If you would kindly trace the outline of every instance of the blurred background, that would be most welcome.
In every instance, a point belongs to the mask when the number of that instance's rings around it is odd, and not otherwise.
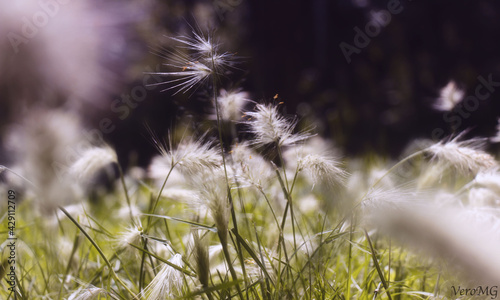
[[[164,55],[158,55],[177,45],[170,37],[191,34],[191,26],[214,32],[224,51],[235,53],[240,59],[236,69],[228,77],[226,88],[238,88],[248,92],[255,101],[269,101],[277,94],[287,113],[299,115],[303,126],[314,125],[318,134],[332,139],[348,155],[363,155],[370,152],[396,157],[413,138],[440,138],[468,129],[472,136],[493,136],[500,112],[499,92],[494,90],[453,129],[444,117],[445,113],[432,108],[441,89],[452,79],[468,95],[474,95],[480,76],[500,82],[500,43],[498,37],[500,30],[500,2],[492,0],[431,1],[427,0],[300,0],[290,1],[260,0],[192,0],[188,1],[130,0],[123,3],[87,1],[86,13],[99,17],[87,18],[84,25],[92,29],[67,36],[62,43],[73,43],[73,39],[83,40],[81,48],[63,48],[68,60],[55,60],[34,70],[33,61],[38,62],[51,22],[63,14],[69,5],[54,1],[59,7],[53,18],[48,12],[48,26],[38,26],[40,32],[29,38],[22,34],[23,16],[35,21],[40,7],[14,12],[4,10],[3,15],[10,14],[11,23],[4,19],[3,45],[7,51],[0,63],[3,73],[0,78],[2,133],[35,106],[68,107],[80,113],[88,130],[100,129],[104,139],[116,147],[122,165],[145,165],[156,151],[146,128],[163,137],[169,129],[204,120],[211,111],[210,96],[201,89],[191,93],[173,95],[173,91],[162,91],[166,86],[147,86],[160,80],[147,72],[166,71]],[[60,70],[67,61],[76,64],[71,74],[78,74],[69,85],[90,81],[77,95],[61,91],[54,93],[43,79],[45,70]],[[367,24],[386,11],[385,23],[360,40],[359,31],[366,34]],[[90,54],[99,62],[99,70],[80,69]],[[14,32],[30,41],[18,40],[19,52],[12,52],[13,36],[8,32]],[[20,93],[19,82],[27,83],[38,87]],[[92,52],[83,52],[75,59],[70,56],[91,44]],[[342,42],[346,49],[358,49],[346,56],[341,46]],[[356,47],[356,38],[367,45]],[[98,41],[86,37],[100,34]],[[433,137],[434,129],[440,129],[441,134]]]

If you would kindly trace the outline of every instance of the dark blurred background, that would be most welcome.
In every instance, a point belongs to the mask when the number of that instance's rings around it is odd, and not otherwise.
[[[474,95],[475,89],[480,83],[478,75],[500,82],[500,2],[492,0],[462,0],[456,1],[406,0],[396,1],[401,12],[391,15],[391,20],[360,52],[352,54],[348,63],[339,45],[343,42],[354,46],[355,26],[364,31],[373,13],[388,9],[388,4],[396,0],[308,0],[286,1],[264,0],[195,0],[189,1],[161,1],[151,4],[152,11],[141,31],[142,38],[135,41],[145,58],[138,61],[134,67],[139,73],[146,67],[164,62],[161,57],[148,53],[148,48],[169,47],[174,44],[166,36],[190,32],[189,24],[197,24],[202,28],[217,28],[215,33],[222,43],[223,50],[237,53],[242,59],[232,79],[233,85],[249,92],[254,101],[269,101],[276,93],[289,114],[298,114],[305,125],[313,124],[320,135],[330,138],[349,155],[360,155],[375,152],[384,155],[397,156],[412,138],[440,138],[467,129],[472,136],[494,136],[497,119],[500,115],[499,92],[495,90],[453,130],[443,118],[444,113],[433,110],[432,105],[442,88],[452,79],[465,90],[466,95]],[[144,127],[145,121],[160,136],[187,117],[194,120],[201,119],[210,109],[209,96],[200,91],[190,95],[173,95],[171,91],[161,92],[159,88],[148,92],[146,99],[123,120],[110,113],[118,128],[106,137],[118,148],[121,160],[127,163],[145,164],[155,150],[150,144]],[[142,79],[139,75],[123,89],[126,94],[133,86],[141,83]],[[442,134],[432,137],[435,128],[442,129]]]

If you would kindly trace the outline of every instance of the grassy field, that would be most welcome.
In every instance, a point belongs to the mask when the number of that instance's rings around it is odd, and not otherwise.
[[[496,158],[482,150],[485,139],[464,139],[463,133],[442,141],[415,141],[398,162],[376,157],[339,157],[332,143],[315,135],[312,130],[297,129],[297,119],[281,115],[284,105],[277,96],[266,103],[251,102],[243,91],[223,91],[219,80],[232,65],[233,54],[221,51],[211,38],[195,32],[193,38],[177,37],[183,52],[175,52],[167,64],[175,70],[159,74],[168,77],[164,84],[178,92],[189,92],[197,88],[205,88],[213,94],[214,114],[207,121],[212,128],[209,132],[193,132],[181,127],[166,138],[151,136],[159,151],[147,170],[132,168],[123,174],[112,148],[104,145],[89,146],[55,172],[53,167],[61,154],[59,141],[68,136],[58,131],[69,130],[64,116],[55,128],[43,122],[34,122],[37,130],[24,133],[35,140],[41,136],[44,147],[27,148],[26,164],[32,168],[24,172],[4,167],[0,224],[1,243],[0,294],[2,299],[176,299],[442,299],[495,298],[500,277],[500,261],[497,254],[499,225],[497,209],[500,185]],[[99,192],[92,179],[99,171],[111,167],[118,171],[111,192]]]

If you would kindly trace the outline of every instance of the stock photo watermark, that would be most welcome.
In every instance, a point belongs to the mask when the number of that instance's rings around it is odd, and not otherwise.
[[[8,290],[12,293],[16,292],[15,291],[17,281],[16,274],[16,244],[17,238],[15,233],[16,225],[16,192],[13,190],[8,190],[7,195],[7,229],[8,235],[4,251],[7,251],[8,256],[7,259],[7,266],[5,266],[6,279],[8,286]]]
[[[49,23],[50,19],[55,17],[59,13],[61,5],[67,4],[70,0],[39,0],[38,3],[39,9],[35,12],[29,17],[22,17],[21,20],[22,24],[18,32],[12,32],[12,31],[7,34],[7,37],[15,53],[19,53],[21,44],[26,44],[37,35],[40,29],[44,27]]]
[[[451,297],[455,298],[456,297],[460,296],[477,297],[489,297],[489,299],[496,299],[498,295],[498,286],[484,286],[480,285],[475,287],[451,286]]]
[[[339,44],[340,49],[342,52],[347,63],[351,63],[353,54],[358,54],[371,43],[372,38],[376,37],[381,33],[382,29],[389,25],[392,20],[392,16],[400,14],[404,10],[404,6],[400,0],[389,0],[387,3],[386,9],[370,12],[370,20],[361,28],[356,25],[353,29],[355,34],[353,40],[352,45],[344,41]],[[407,0],[410,2],[413,0]]]

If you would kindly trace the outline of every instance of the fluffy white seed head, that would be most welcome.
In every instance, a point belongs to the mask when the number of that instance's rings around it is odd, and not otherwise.
[[[317,184],[319,182],[323,182],[330,186],[335,186],[342,185],[345,178],[347,174],[343,169],[339,167],[340,164],[335,158],[324,155],[314,154],[309,154],[298,158],[298,170],[300,171],[304,170],[309,174],[312,179],[313,185]]]
[[[234,172],[243,183],[260,188],[268,186],[271,181],[270,179],[276,175],[268,161],[249,147],[248,143],[240,143],[232,147],[231,155],[233,163]]]
[[[219,174],[219,176],[212,174],[211,176],[205,172],[202,177],[193,182],[198,190],[198,201],[208,207],[210,214],[213,219],[218,231],[222,243],[227,243],[226,237],[227,238],[229,219],[229,209],[227,185],[224,177]]]
[[[210,66],[198,61],[192,61],[187,57],[178,53],[177,55],[171,57],[170,62],[165,65],[177,70],[172,72],[164,72],[152,73],[158,75],[173,78],[153,85],[167,85],[167,87],[161,91],[173,90],[172,89],[177,91],[173,94],[184,93],[205,82],[212,74]]]
[[[180,171],[182,174],[187,175],[199,174],[201,172],[209,172],[218,169],[222,166],[222,157],[220,154],[220,149],[209,142],[204,142],[200,139],[196,140],[190,139],[185,139],[174,149],[167,149],[160,147],[159,149],[161,156],[154,158],[150,167],[150,173],[153,175],[161,175],[165,169],[167,174],[172,166]]]
[[[497,163],[494,157],[482,150],[484,143],[484,139],[473,139],[462,141],[457,141],[461,137],[460,135],[455,138],[447,142],[442,141],[437,143],[426,149],[427,152],[433,155],[433,159],[436,159],[453,167],[463,174],[475,174],[480,171],[490,169],[496,167]]]
[[[184,276],[182,272],[174,268],[167,264],[164,264],[161,269],[154,278],[144,291],[142,295],[143,299],[153,300],[172,299],[181,296],[184,283]],[[167,261],[177,266],[182,268],[184,265],[181,254],[176,254]]]
[[[363,199],[361,203],[363,210],[367,216],[372,215],[375,210],[381,208],[391,208],[391,212],[401,206],[410,203],[417,202],[421,198],[426,198],[417,193],[406,186],[401,186],[393,188],[388,189],[386,188],[376,187],[369,190],[369,191]]]
[[[441,89],[440,94],[433,106],[435,110],[444,111],[450,111],[463,99],[464,95],[464,91],[460,89],[454,81],[450,81],[445,87]]]
[[[175,94],[180,92],[184,93],[198,86],[206,81],[212,76],[220,76],[231,64],[234,57],[232,54],[219,52],[219,44],[215,42],[211,35],[204,35],[193,30],[193,37],[183,36],[171,38],[180,44],[179,48],[185,50],[189,53],[178,51],[167,54],[168,62],[164,64],[174,70],[170,72],[158,72],[153,74],[173,78],[154,85],[165,85],[169,86],[165,90],[176,90]],[[163,53],[159,56],[165,56]]]
[[[213,39],[210,35],[204,36],[203,34],[192,31],[193,37],[185,36],[173,37],[172,39],[182,44],[180,47],[189,49],[201,58],[202,57],[208,57],[212,55],[212,53],[217,51],[219,47],[218,43],[214,43]]]
[[[128,227],[122,232],[118,236],[115,240],[116,244],[119,249],[123,249],[127,250],[127,254],[131,254],[133,250],[133,252],[137,252],[130,244],[136,245],[136,246],[140,245],[141,241],[142,241],[143,229],[139,221],[138,225],[132,225]]]
[[[192,235],[193,240],[192,247],[193,258],[197,272],[198,278],[203,287],[208,287],[209,283],[210,262],[209,258],[208,245],[206,239],[202,239],[199,235],[199,232],[195,230]]]
[[[266,105],[262,104],[257,104],[255,110],[256,111],[246,112],[246,115],[250,118],[243,123],[248,124],[250,132],[254,134],[255,137],[252,143],[259,145],[265,145],[274,143],[280,146],[291,145],[304,140],[311,136],[307,133],[293,133],[298,120],[286,118],[279,113],[277,106],[270,104]]]
[[[80,182],[85,185],[91,181],[98,171],[107,166],[113,163],[118,163],[117,158],[116,152],[111,147],[105,146],[107,147],[93,147],[86,150],[69,168],[69,174],[75,178]]]
[[[247,92],[243,92],[227,91],[222,89],[217,99],[220,112],[220,116],[222,120],[231,121],[239,121],[244,107],[250,100],[247,98],[249,97]]]

